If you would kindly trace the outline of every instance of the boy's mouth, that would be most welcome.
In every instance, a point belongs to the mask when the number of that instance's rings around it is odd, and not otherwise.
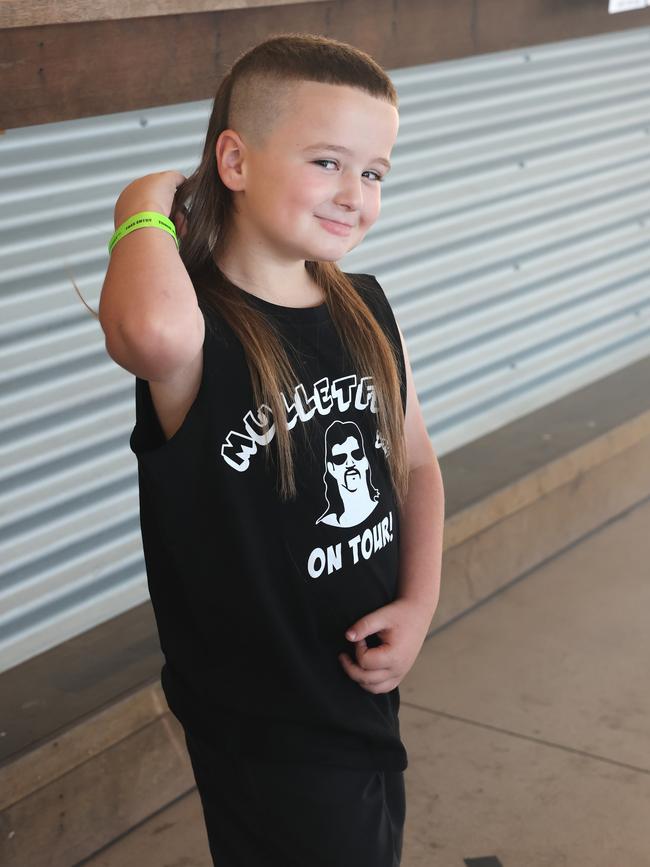
[[[336,221],[321,217],[318,217],[325,229],[335,234],[344,235],[349,233],[353,227],[352,224],[343,223],[339,221]]]

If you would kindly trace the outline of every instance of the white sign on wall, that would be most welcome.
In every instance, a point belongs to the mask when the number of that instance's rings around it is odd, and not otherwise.
[[[650,6],[650,0],[609,0],[609,8],[608,10],[610,14],[634,10]]]

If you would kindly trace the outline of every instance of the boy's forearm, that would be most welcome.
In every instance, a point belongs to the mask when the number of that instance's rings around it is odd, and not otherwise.
[[[145,328],[166,330],[171,325],[177,326],[192,315],[196,304],[196,294],[189,276],[178,253],[176,243],[168,232],[155,227],[145,227],[125,235],[115,246],[111,255],[101,292],[99,311],[100,323],[107,335],[133,333],[140,336]],[[162,210],[150,201],[124,208],[118,199],[114,214],[114,222],[116,227],[138,210]]]
[[[408,492],[404,507],[400,512],[400,570],[398,584],[398,598],[413,599],[433,616],[437,607],[440,589],[444,520],[444,487],[438,462],[436,458],[432,462],[417,467],[410,472]]]

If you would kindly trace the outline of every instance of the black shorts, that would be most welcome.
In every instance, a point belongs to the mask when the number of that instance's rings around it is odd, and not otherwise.
[[[214,750],[185,731],[185,738],[202,806],[210,850],[215,867],[400,867],[406,807],[404,771],[373,771],[306,763],[286,763],[240,755],[233,749]]]

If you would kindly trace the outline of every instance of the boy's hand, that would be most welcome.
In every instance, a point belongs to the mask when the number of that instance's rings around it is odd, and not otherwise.
[[[345,636],[356,644],[356,662],[346,652],[338,655],[345,672],[363,688],[374,694],[389,692],[397,686],[414,664],[426,636],[432,617],[418,602],[403,597],[362,617],[352,625]],[[382,646],[368,647],[365,637],[376,632],[383,641]],[[352,631],[357,634],[353,638]]]
[[[183,174],[175,170],[156,172],[137,178],[129,183],[121,192],[115,204],[114,213],[114,222],[116,230],[126,218],[139,211],[146,210],[158,211],[171,219],[170,213],[177,189],[187,179]],[[177,235],[180,227],[176,224]]]
[[[182,240],[187,233],[187,211],[184,206],[176,212],[173,219],[177,232],[177,236]]]

